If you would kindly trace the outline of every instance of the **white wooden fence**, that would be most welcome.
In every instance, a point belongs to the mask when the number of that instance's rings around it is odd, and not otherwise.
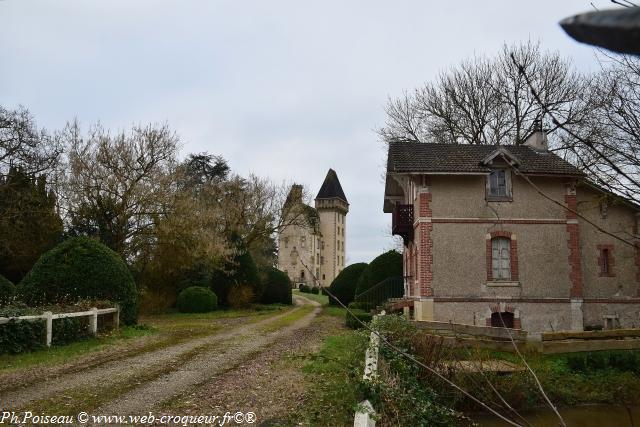
[[[46,336],[46,343],[47,347],[51,347],[52,335],[52,327],[54,319],[58,319],[78,317],[89,317],[89,330],[93,335],[97,335],[98,315],[101,315],[113,313],[113,325],[116,330],[119,326],[120,307],[117,304],[115,307],[103,309],[92,308],[91,310],[82,312],[62,313],[53,314],[52,312],[45,312],[41,315],[36,315],[9,317],[0,317],[0,325],[8,323],[11,321],[33,321],[43,319],[45,320]]]
[[[363,378],[364,382],[369,382],[377,377],[378,358],[380,338],[377,333],[371,332],[370,335],[370,344],[365,355],[365,364]],[[354,419],[354,427],[375,427],[376,423],[375,418],[376,414],[374,409],[369,400],[363,400],[358,406]],[[384,309],[379,315],[374,316],[374,318],[385,315]]]

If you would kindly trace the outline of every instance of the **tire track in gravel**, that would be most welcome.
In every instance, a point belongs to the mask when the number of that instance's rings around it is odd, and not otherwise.
[[[315,306],[313,310],[308,314],[289,325],[274,331],[266,332],[260,326],[268,327],[270,322],[265,322],[231,341],[223,348],[217,348],[213,351],[202,352],[192,359],[165,374],[134,388],[118,398],[101,407],[94,412],[99,414],[118,415],[141,414],[156,408],[162,403],[190,391],[195,387],[208,381],[220,374],[228,372],[241,364],[250,356],[262,350],[279,339],[289,336],[298,330],[309,326],[314,318],[320,313],[321,307],[317,302],[301,297],[295,297],[298,304]]]
[[[43,382],[0,392],[0,410],[14,410],[22,408],[30,403],[57,397],[69,391],[85,389],[97,392],[114,384],[122,384],[131,381],[135,381],[136,376],[144,376],[145,372],[157,370],[162,371],[168,368],[182,369],[180,360],[194,354],[196,359],[186,362],[187,367],[200,359],[197,355],[198,349],[209,348],[225,341],[236,341],[240,337],[253,334],[261,328],[300,309],[299,302],[297,307],[280,314],[259,321],[218,332],[175,345],[139,354],[132,357],[110,361],[87,370],[61,374],[47,378]]]

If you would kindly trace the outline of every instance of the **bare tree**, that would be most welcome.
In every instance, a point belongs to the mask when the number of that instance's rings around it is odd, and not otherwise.
[[[19,167],[28,174],[35,175],[48,172],[56,166],[62,152],[62,146],[58,140],[43,129],[38,129],[32,116],[26,108],[20,107],[14,110],[8,110],[0,105],[0,175],[6,175],[11,166]]]
[[[601,60],[602,70],[595,78],[590,89],[591,120],[596,121],[598,131],[585,135],[581,138],[571,140],[561,147],[574,155],[576,163],[591,175],[594,180],[602,186],[629,199],[639,202],[640,182],[640,61],[637,57],[621,56],[615,57],[609,56],[607,60]],[[590,144],[584,143],[586,138]]]
[[[67,210],[73,231],[97,235],[106,244],[127,259],[133,259],[153,237],[153,227],[158,220],[170,207],[175,189],[173,178],[179,140],[176,134],[165,125],[134,126],[130,131],[111,134],[99,124],[91,127],[86,137],[82,135],[77,122],[67,126],[63,135],[67,143],[69,168],[64,180],[64,205]]]
[[[394,100],[390,100],[387,106],[387,123],[379,132],[384,142],[399,141],[481,144],[520,144],[533,128],[535,122],[542,117],[545,109],[556,113],[563,118],[563,125],[574,127],[587,125],[589,109],[583,95],[589,86],[589,78],[574,71],[570,63],[555,53],[541,51],[539,44],[530,42],[520,45],[505,46],[496,58],[475,57],[440,75],[436,81]],[[527,83],[511,59],[512,54],[524,66],[544,105],[539,105],[532,95]],[[548,131],[558,143],[565,139],[562,127],[555,125]]]

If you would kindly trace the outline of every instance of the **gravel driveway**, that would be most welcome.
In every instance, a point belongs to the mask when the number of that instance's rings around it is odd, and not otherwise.
[[[0,391],[0,410],[54,411],[75,414],[79,409],[95,414],[144,414],[171,406],[171,402],[184,401],[184,397],[200,389],[205,396],[208,384],[218,384],[237,377],[247,361],[269,356],[269,348],[276,348],[284,351],[304,338],[321,309],[318,303],[295,296],[295,307],[280,314],[247,324],[232,322],[213,334],[127,356],[125,352],[109,361],[94,366],[90,363],[83,367],[74,366],[50,371],[40,382],[19,386],[21,380],[10,374],[0,379],[5,386],[4,391]],[[42,374],[42,367],[32,371]],[[29,371],[21,374],[29,378]]]

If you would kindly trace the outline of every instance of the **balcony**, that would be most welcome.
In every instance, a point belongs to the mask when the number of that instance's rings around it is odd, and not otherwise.
[[[413,225],[414,218],[413,209],[413,205],[409,204],[396,204],[392,214],[392,234],[402,236],[405,245],[412,241],[414,232]]]

